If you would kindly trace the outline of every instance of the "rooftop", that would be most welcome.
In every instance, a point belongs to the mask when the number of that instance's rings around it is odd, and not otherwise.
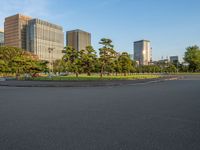
[[[11,18],[15,17],[27,19],[31,19],[31,17],[21,14],[14,14],[16,15],[9,16],[5,18],[5,20]]]
[[[71,30],[66,32],[81,32],[90,33],[85,31],[84,31],[80,29],[74,29],[76,30]]]
[[[33,23],[43,24],[47,26],[48,26],[62,30],[63,30],[62,26],[57,25],[43,20],[36,18],[32,19],[28,22]]]
[[[136,41],[133,43],[145,42],[151,42],[148,40],[138,40],[140,41]]]

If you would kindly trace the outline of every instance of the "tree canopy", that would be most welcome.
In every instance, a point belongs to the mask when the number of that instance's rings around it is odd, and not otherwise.
[[[188,63],[189,63],[189,70],[193,72],[200,71],[200,49],[199,47],[195,45],[196,46],[192,46],[187,48],[186,49],[184,60]]]
[[[113,66],[113,60],[116,56],[117,53],[116,52],[114,49],[114,46],[112,44],[112,40],[104,38],[102,38],[99,43],[100,44],[102,45],[102,48],[99,49],[99,53],[100,57],[99,60],[100,64],[101,76],[102,77],[106,70],[107,71],[109,72],[111,70],[110,67],[112,64]]]
[[[96,70],[95,69],[95,65],[97,58],[96,52],[93,48],[92,46],[87,46],[85,50],[81,50],[80,52],[80,56],[81,64],[83,71],[87,73],[88,76],[90,76],[92,71]]]
[[[66,47],[65,52],[66,50],[64,57],[63,55],[63,59],[66,65],[66,71],[67,69],[70,73],[71,72],[75,73],[78,78],[79,73],[83,72],[82,71],[80,56],[80,52],[77,50],[71,47]]]
[[[37,56],[33,54],[18,48],[12,47],[0,47],[0,72],[3,73],[15,73],[17,77],[18,76],[21,74],[27,73],[29,74],[33,74],[35,73],[48,71],[47,64],[49,62],[39,60]]]
[[[77,50],[71,47],[66,47],[64,51],[65,53],[62,59],[53,62],[53,73],[60,73],[64,72],[73,73],[77,76],[82,73],[86,73],[89,77],[93,73],[99,73],[101,77],[104,75],[116,74],[114,75],[122,74],[126,75],[132,73],[159,73],[164,72],[168,73],[177,72],[178,70],[183,71],[190,71],[195,72],[200,71],[200,48],[197,46],[193,46],[186,48],[184,60],[189,64],[189,68],[183,64],[176,63],[174,64],[170,62],[158,62],[154,64],[145,66],[138,66],[135,61],[131,60],[130,56],[127,52],[123,52],[119,53],[114,50],[114,46],[111,39],[102,38],[99,43],[101,47],[99,50],[99,58],[96,52],[92,46],[88,46],[80,51]],[[0,47],[0,72],[5,74],[9,73],[13,73],[17,76],[24,74],[33,74],[41,72],[48,72],[49,70],[47,66],[49,62],[45,61],[39,60],[37,56],[31,53],[18,48],[12,47],[7,47],[3,46],[5,47]]]

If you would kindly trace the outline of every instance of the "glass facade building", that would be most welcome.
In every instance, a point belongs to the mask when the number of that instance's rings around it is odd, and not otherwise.
[[[63,55],[62,50],[63,52],[64,44],[64,37],[63,28],[60,26],[38,19],[33,19],[28,21],[27,32],[26,38],[27,36],[26,45],[27,45],[26,49],[31,52],[37,55],[41,60],[54,61],[57,59],[61,59]]]
[[[91,45],[91,34],[87,32],[77,29],[78,30],[67,31],[66,34],[66,42],[67,46],[70,46],[79,51],[85,49],[86,47]]]
[[[25,50],[26,50],[26,30],[28,22],[31,18],[31,17],[26,16],[19,14],[15,14],[17,15],[10,16],[5,18],[4,26],[5,40],[5,45],[8,46],[16,47],[21,48]]]
[[[179,62],[179,57],[177,56],[171,56],[170,58],[170,62],[174,64],[178,64]]]
[[[149,65],[152,61],[152,49],[151,51],[150,41],[146,40],[140,40],[142,41],[138,41],[134,42],[134,60],[140,65]]]
[[[4,32],[2,31],[0,31],[0,46],[3,46],[4,44]]]

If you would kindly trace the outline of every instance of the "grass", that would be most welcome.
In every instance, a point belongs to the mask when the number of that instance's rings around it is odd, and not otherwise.
[[[200,72],[179,72],[177,73],[173,73],[176,75],[200,75]]]
[[[90,76],[84,75],[79,75],[79,77],[78,78],[73,75],[69,75],[71,76],[56,76],[51,78],[47,77],[39,77],[33,78],[30,80],[41,81],[74,81],[79,80],[77,81],[82,80],[131,80],[146,79],[150,79],[159,78],[162,76],[158,75],[136,75],[120,76],[103,76],[101,79],[99,75],[94,75]]]

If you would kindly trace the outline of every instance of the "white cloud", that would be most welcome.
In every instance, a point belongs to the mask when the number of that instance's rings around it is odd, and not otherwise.
[[[42,18],[47,17],[51,14],[50,13],[48,9],[48,0],[6,0],[2,2],[1,1],[0,18],[0,28],[3,28],[4,25],[3,25],[5,17],[19,13],[30,16],[33,16],[35,18],[37,17]]]

